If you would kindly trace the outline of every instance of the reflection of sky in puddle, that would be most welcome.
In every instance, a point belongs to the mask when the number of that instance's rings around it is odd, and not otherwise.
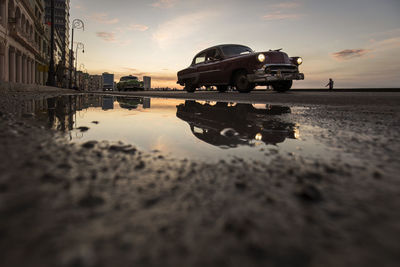
[[[180,158],[196,158],[213,161],[235,157],[268,161],[269,155],[278,153],[283,154],[301,155],[312,158],[329,158],[331,151],[325,146],[314,139],[305,129],[307,128],[297,124],[290,118],[291,109],[287,107],[259,104],[253,105],[245,104],[185,101],[183,100],[110,97],[66,97],[60,102],[58,97],[52,102],[47,101],[47,108],[56,112],[48,112],[51,127],[60,129],[59,125],[71,124],[62,129],[71,129],[67,135],[72,142],[81,143],[92,140],[101,141],[105,140],[113,142],[122,141],[133,145],[142,150],[150,151],[157,150],[164,154]],[[89,130],[81,132],[78,127],[89,127]]]

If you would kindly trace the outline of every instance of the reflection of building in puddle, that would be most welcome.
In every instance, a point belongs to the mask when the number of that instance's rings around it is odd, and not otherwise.
[[[151,107],[151,103],[150,98],[132,97],[117,97],[117,100],[121,108],[127,109],[129,110],[136,109],[140,106],[138,105],[142,105],[143,109],[147,109]]]
[[[92,96],[84,95],[80,96],[72,95],[68,96],[62,96],[51,98],[44,98],[37,100],[32,100],[24,102],[22,106],[16,106],[14,112],[19,115],[33,113],[38,121],[47,122],[48,127],[54,129],[62,131],[71,130],[74,128],[75,117],[77,111],[84,111],[90,107],[102,107],[103,103],[103,96]]]
[[[198,138],[210,144],[224,148],[236,147],[240,145],[244,145],[253,146],[257,141],[261,141],[267,144],[275,144],[284,142],[286,138],[296,139],[298,135],[298,130],[295,124],[289,122],[285,122],[280,119],[279,115],[291,112],[290,107],[266,105],[261,109],[256,108],[250,104],[237,104],[233,105],[226,103],[219,102],[214,105],[204,104],[194,101],[185,101],[185,104],[177,105],[177,117],[187,122],[190,126],[192,133]]]

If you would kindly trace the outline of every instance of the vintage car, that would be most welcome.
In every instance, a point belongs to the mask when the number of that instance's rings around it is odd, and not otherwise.
[[[128,76],[122,76],[117,86],[118,91],[137,90],[144,90],[143,82],[141,81],[139,81],[138,77],[130,75]]]
[[[263,142],[267,145],[274,145],[284,142],[287,138],[292,139],[298,138],[298,128],[294,123],[281,121],[278,116],[284,114],[291,113],[291,109],[285,106],[271,105],[266,105],[265,108],[256,108],[252,105],[239,103],[234,105],[222,102],[218,102],[213,105],[206,103],[203,104],[192,100],[187,100],[184,104],[177,105],[177,117],[188,123],[194,136],[203,141],[212,145],[222,148],[234,148],[240,146],[253,146],[255,141]]]
[[[303,61],[301,57],[290,57],[280,49],[263,52],[254,52],[251,48],[241,45],[228,44],[215,46],[204,50],[197,54],[189,67],[178,72],[178,79],[177,83],[185,87],[186,92],[193,92],[198,88],[202,86],[216,86],[219,92],[225,92],[229,86],[234,86],[239,92],[246,93],[250,92],[258,85],[270,85],[275,91],[282,92],[289,90],[291,88],[293,80],[303,80],[305,74],[299,73],[299,66]]]

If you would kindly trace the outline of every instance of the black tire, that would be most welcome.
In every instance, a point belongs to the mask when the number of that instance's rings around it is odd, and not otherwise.
[[[279,92],[285,92],[291,89],[293,83],[292,80],[288,80],[290,81],[282,81],[273,83],[272,86],[273,90]]]
[[[249,82],[247,75],[245,71],[240,71],[235,75],[234,84],[237,90],[241,93],[248,93],[254,89],[255,88],[255,84]]]
[[[228,90],[228,86],[226,85],[219,85],[218,84],[217,89],[220,93],[223,93],[227,91]]]
[[[196,88],[195,85],[192,84],[192,81],[188,80],[185,83],[185,87],[184,89],[189,93],[191,93],[195,92]]]

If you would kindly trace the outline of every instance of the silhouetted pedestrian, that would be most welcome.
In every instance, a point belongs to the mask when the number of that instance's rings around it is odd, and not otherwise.
[[[325,87],[329,86],[329,89],[332,90],[333,90],[334,84],[334,80],[333,82],[332,78],[330,78],[328,83]]]

